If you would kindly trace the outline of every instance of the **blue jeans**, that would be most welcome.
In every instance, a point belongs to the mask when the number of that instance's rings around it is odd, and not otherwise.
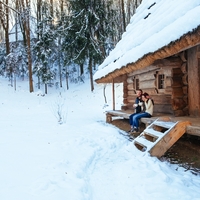
[[[129,118],[129,122],[132,127],[133,125],[133,116],[139,113],[134,113],[130,115]]]
[[[131,115],[129,121],[130,119],[130,125],[137,128],[139,127],[139,119],[141,119],[143,117],[150,118],[151,116],[149,113],[145,112],[143,113],[135,113]]]

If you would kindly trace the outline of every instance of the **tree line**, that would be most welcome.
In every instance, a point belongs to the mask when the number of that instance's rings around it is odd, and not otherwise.
[[[35,1],[27,0],[0,0],[0,74],[9,78],[12,85],[16,86],[16,78],[29,78],[29,91],[34,92],[33,77],[37,77],[37,87],[40,88],[43,84],[45,88],[45,93],[47,93],[48,87],[56,83],[57,87],[63,87],[63,81],[69,89],[69,81],[84,81],[84,74],[89,74],[91,86],[91,92],[94,88],[93,81],[93,73],[98,65],[105,59],[121,38],[126,26],[129,22],[136,9],[142,0],[49,0],[39,0]],[[11,28],[12,23],[12,33],[15,39],[10,42]],[[20,31],[22,38],[19,38]]]

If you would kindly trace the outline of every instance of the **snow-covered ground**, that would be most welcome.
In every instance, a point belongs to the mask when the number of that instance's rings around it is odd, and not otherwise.
[[[48,95],[43,96],[41,91],[35,89],[34,93],[28,93],[28,82],[17,82],[17,92],[12,87],[8,86],[8,81],[4,79],[0,78],[0,171],[0,200],[7,200],[118,200],[175,200],[179,199],[184,200],[200,200],[200,176],[196,176],[180,167],[159,160],[141,152],[134,147],[133,143],[128,140],[116,127],[105,123],[105,109],[111,109],[112,104],[111,99],[111,91],[110,86],[106,88],[108,104],[109,106],[105,107],[102,86],[96,85],[94,92],[90,92],[90,85],[88,81],[83,84],[70,85],[70,89],[68,91],[64,89],[58,91],[54,88],[50,89]],[[59,109],[65,123],[59,124],[55,114]],[[116,88],[117,106],[120,106],[121,101],[120,92],[120,87]]]

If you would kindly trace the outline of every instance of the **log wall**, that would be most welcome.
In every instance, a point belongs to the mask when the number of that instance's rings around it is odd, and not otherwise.
[[[135,78],[139,79],[139,86],[143,91],[148,93],[153,99],[155,104],[154,107],[154,113],[161,113],[172,114],[175,116],[187,115],[188,113],[187,98],[188,100],[187,92],[188,90],[187,85],[188,85],[186,76],[187,76],[187,65],[186,61],[187,61],[184,57],[183,53],[179,54],[181,55],[176,55],[176,57],[172,57],[156,61],[155,63],[149,66],[144,69],[137,70],[127,75],[127,79],[124,83],[124,104],[126,104],[126,108],[123,109],[129,109],[133,108],[133,106],[136,96],[136,89],[134,83]],[[158,87],[157,78],[156,78],[158,74],[164,74],[165,78],[164,79],[164,88],[160,89]]]

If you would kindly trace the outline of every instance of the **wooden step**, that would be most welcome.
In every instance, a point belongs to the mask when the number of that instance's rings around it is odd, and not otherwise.
[[[153,137],[158,137],[156,138],[161,137],[163,136],[163,133],[155,130],[152,128],[147,128],[144,130],[145,134],[149,135]]]
[[[155,146],[152,147],[149,151],[149,153],[153,156],[160,157],[176,142],[186,131],[186,126],[190,124],[191,123],[187,121],[183,121],[181,122],[177,122],[175,126],[168,132],[159,140],[158,141]]]
[[[148,147],[153,145],[152,142],[149,141],[142,137],[138,137],[134,140],[134,144],[138,149],[142,151],[146,151]]]
[[[186,131],[186,127],[191,124],[189,121],[184,121],[176,122],[172,121],[171,122],[169,118],[165,118],[163,119],[159,119],[155,121],[146,128],[138,137],[134,139],[134,145],[140,150],[144,152],[144,151],[148,151],[151,155],[152,156],[161,157]]]
[[[167,122],[159,121],[155,121],[154,125],[158,126],[169,129],[173,127],[177,122]]]
[[[150,146],[152,145],[152,142],[148,141],[150,140],[147,140],[142,136],[138,137],[133,141],[136,142],[142,145],[143,146],[147,146],[145,147]]]

